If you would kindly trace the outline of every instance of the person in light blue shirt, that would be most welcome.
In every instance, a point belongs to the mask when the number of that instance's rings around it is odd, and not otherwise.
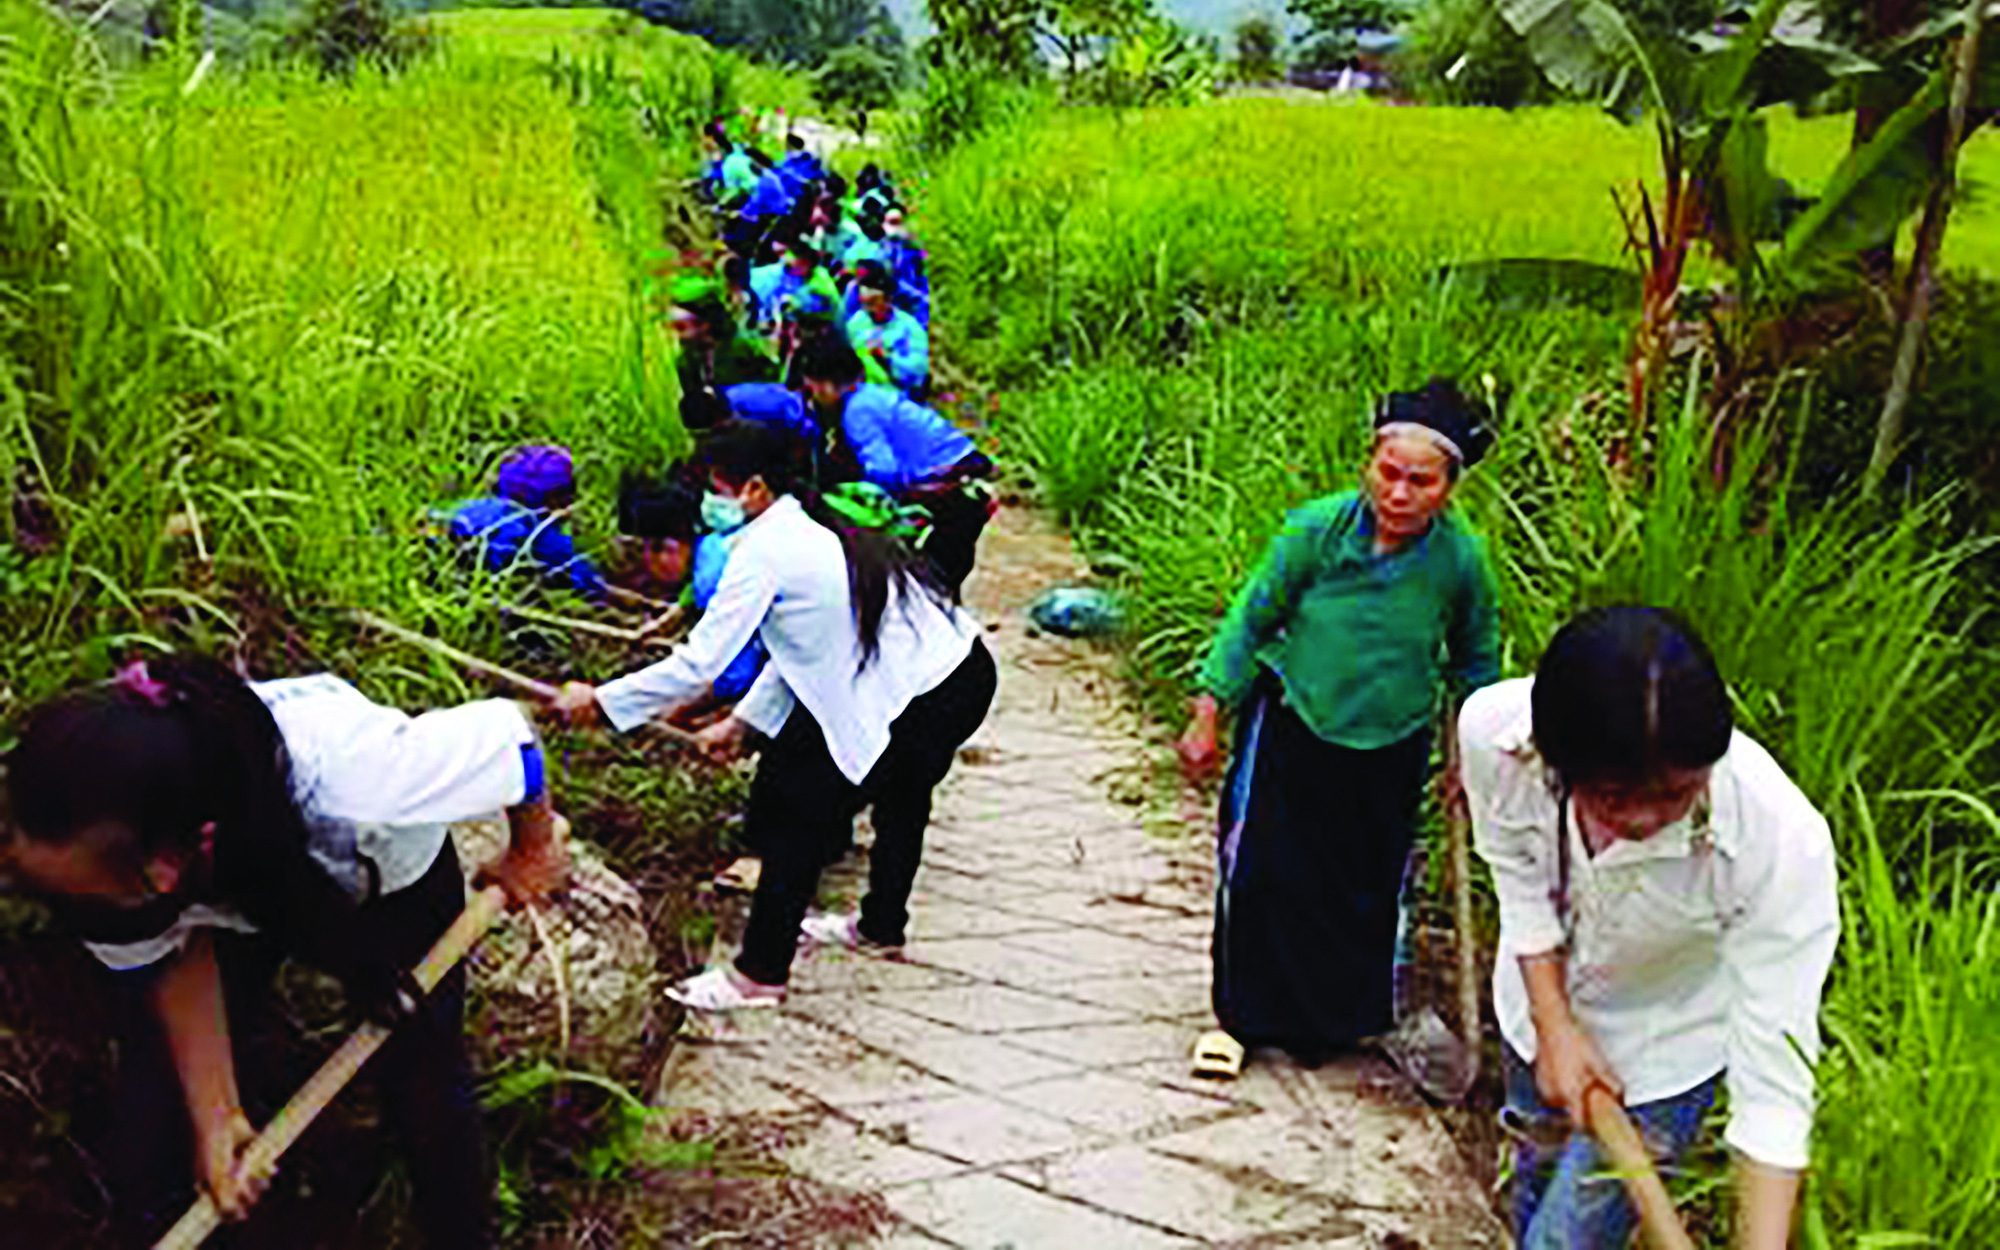
[[[781,242],[782,259],[753,270],[750,277],[751,317],[758,325],[773,326],[780,320],[787,299],[806,289],[821,263],[819,253],[793,235]]]
[[[731,148],[722,158],[717,169],[721,203],[727,203],[747,197],[756,190],[761,174],[757,164],[747,149],[739,145]]]
[[[642,563],[653,580],[667,586],[685,583],[684,603],[698,610],[706,610],[726,568],[734,525],[722,517],[721,528],[708,528],[702,509],[703,493],[698,474],[678,472],[662,485],[632,477],[620,484],[619,529],[626,538],[640,541]],[[761,643],[753,637],[713,682],[709,693],[716,702],[732,703],[742,698],[761,670],[767,655]]]
[[[822,433],[817,476],[821,489],[842,481],[865,480],[885,489],[900,503],[920,505],[930,513],[933,523],[921,549],[955,597],[972,568],[978,536],[991,515],[990,494],[981,480],[993,474],[992,462],[951,422],[892,387],[864,384],[862,360],[842,338],[828,337],[803,346],[794,362]]]
[[[891,303],[895,282],[887,267],[876,261],[863,262],[852,288],[858,291],[861,308],[848,319],[845,329],[849,342],[861,358],[868,382],[892,385],[914,398],[923,392],[929,376],[928,334],[914,317]]]

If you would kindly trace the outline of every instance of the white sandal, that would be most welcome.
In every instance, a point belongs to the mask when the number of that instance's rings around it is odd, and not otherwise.
[[[665,990],[666,997],[692,1010],[710,1012],[777,1007],[783,1003],[786,993],[785,986],[766,986],[750,981],[726,967],[714,967]]]

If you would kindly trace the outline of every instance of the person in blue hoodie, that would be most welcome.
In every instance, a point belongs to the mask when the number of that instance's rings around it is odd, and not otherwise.
[[[536,570],[545,580],[564,585],[591,602],[604,602],[611,590],[591,561],[579,552],[561,520],[575,498],[574,467],[569,449],[560,446],[529,445],[512,451],[499,467],[494,494],[465,501],[441,512],[449,535],[465,549],[476,552],[484,569],[499,575],[522,565]]]
[[[846,322],[845,331],[850,344],[861,357],[868,382],[895,386],[914,399],[921,396],[929,377],[928,332],[912,315],[892,304],[896,283],[887,266],[877,261],[866,261],[861,264],[852,287],[859,292],[860,307]]]
[[[793,210],[798,194],[786,176],[765,157],[758,165],[757,180],[747,197],[736,211],[738,216],[747,221],[762,223],[787,217]],[[753,152],[753,159],[763,154]]]
[[[777,166],[778,171],[791,187],[795,200],[804,194],[809,186],[823,179],[825,171],[819,159],[807,149],[803,138],[796,134],[790,134],[786,141],[787,153]]]
[[[883,241],[881,248],[885,262],[897,280],[893,302],[927,328],[930,316],[930,289],[925,252],[908,233],[904,210],[893,204],[883,216]]]
[[[759,326],[774,327],[783,314],[787,299],[804,290],[821,266],[821,258],[815,250],[795,236],[785,236],[779,243],[781,258],[771,264],[753,269],[750,279],[751,301],[750,316]]]
[[[843,481],[864,480],[882,488],[900,503],[922,505],[933,521],[921,548],[954,598],[973,566],[978,536],[991,515],[990,494],[983,481],[994,473],[991,461],[951,422],[892,387],[864,384],[864,366],[850,344],[833,336],[803,346],[794,362],[821,432],[816,476],[821,490]]]

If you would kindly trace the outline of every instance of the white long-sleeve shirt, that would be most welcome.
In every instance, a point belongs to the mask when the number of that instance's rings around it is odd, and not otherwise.
[[[838,536],[811,519],[794,497],[784,495],[739,532],[715,595],[689,638],[664,660],[597,688],[597,700],[614,728],[626,732],[665,709],[705,691],[753,635],[760,637],[771,658],[733,713],[764,734],[776,735],[797,703],[802,703],[821,726],[832,758],[849,780],[859,785],[888,746],[891,725],[913,699],[937,686],[967,657],[980,630],[961,609],[944,607],[918,591],[892,596],[879,624],[879,653],[861,670],[861,648],[850,599],[847,564]]]
[[[1724,1071],[1731,1096],[1727,1143],[1756,1162],[1796,1170],[1808,1163],[1820,995],[1839,937],[1836,861],[1827,823],[1763,748],[1739,731],[1711,774],[1706,799],[1691,816],[1642,841],[1619,841],[1592,857],[1571,809],[1569,905],[1573,937],[1567,971],[1571,1010],[1625,1084],[1627,1101],[1634,1105],[1680,1094]],[[1502,919],[1493,990],[1502,1035],[1523,1059],[1533,1060],[1537,1046],[1520,959],[1561,948],[1566,935],[1556,907],[1558,802],[1532,739],[1531,678],[1488,686],[1465,701],[1458,727],[1463,775],[1478,851],[1492,869]]]

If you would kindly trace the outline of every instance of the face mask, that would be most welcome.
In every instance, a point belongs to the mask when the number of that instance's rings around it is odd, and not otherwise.
[[[707,529],[719,535],[725,535],[738,529],[747,523],[748,517],[744,504],[738,499],[706,491],[703,497],[701,507],[701,519]]]

